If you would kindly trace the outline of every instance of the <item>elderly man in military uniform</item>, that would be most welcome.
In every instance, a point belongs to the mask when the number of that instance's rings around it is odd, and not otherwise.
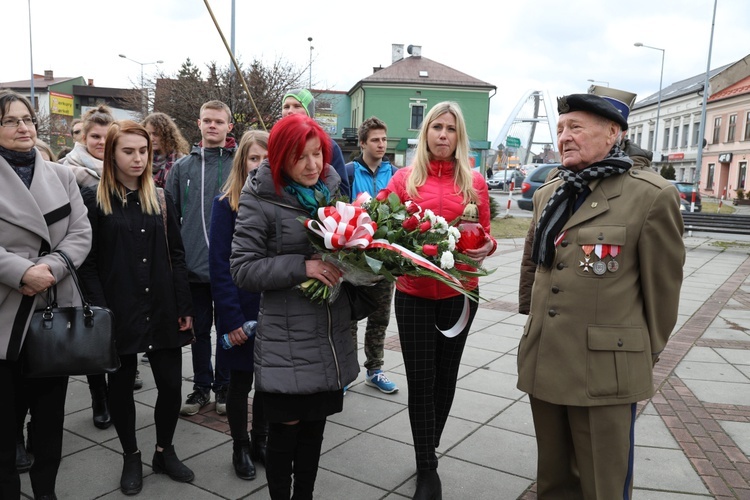
[[[620,148],[618,138],[628,124],[620,111],[608,101],[594,94],[574,94],[558,99],[559,118],[557,133],[562,166],[557,177],[541,186],[534,195],[534,219],[536,228],[532,246],[524,251],[522,269],[535,271],[529,315],[518,350],[518,388],[529,394],[538,448],[537,490],[539,498],[631,499],[633,480],[634,427],[637,402],[653,396],[652,370],[676,323],[685,251],[682,239],[683,228],[678,191],[667,181],[650,171],[632,168],[633,162]]]

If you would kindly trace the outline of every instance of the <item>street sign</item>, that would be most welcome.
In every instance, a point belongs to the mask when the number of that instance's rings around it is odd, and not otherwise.
[[[519,138],[509,136],[507,137],[506,138],[506,146],[510,148],[518,148],[521,146],[521,142]]]

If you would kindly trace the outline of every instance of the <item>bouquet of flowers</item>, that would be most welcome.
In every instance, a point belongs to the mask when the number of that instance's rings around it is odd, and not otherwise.
[[[333,262],[343,270],[345,280],[357,285],[371,284],[382,279],[393,281],[403,275],[432,277],[475,301],[479,299],[477,293],[464,287],[464,282],[469,278],[484,276],[491,273],[460,251],[476,243],[461,241],[463,236],[467,240],[480,237],[484,243],[484,232],[480,236],[459,231],[459,221],[449,222],[411,201],[403,203],[395,193],[383,190],[374,198],[365,193],[352,203],[338,201],[318,209],[317,219],[298,218],[306,227],[313,246],[328,260]],[[337,290],[332,290],[314,277],[299,286],[312,301],[334,300]]]

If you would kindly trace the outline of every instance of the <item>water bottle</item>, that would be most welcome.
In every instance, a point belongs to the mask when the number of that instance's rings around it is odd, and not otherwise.
[[[255,335],[257,327],[257,321],[253,320],[250,320],[245,322],[242,326],[242,330],[248,339],[252,339]],[[225,334],[220,337],[219,342],[222,348],[226,350],[230,349],[234,346],[229,339],[228,334]]]

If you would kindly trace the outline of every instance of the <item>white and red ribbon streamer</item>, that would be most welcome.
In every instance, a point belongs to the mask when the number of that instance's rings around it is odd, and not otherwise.
[[[305,226],[323,239],[325,247],[330,250],[338,250],[346,248],[353,248],[364,249],[368,247],[377,228],[377,224],[371,220],[366,210],[343,202],[337,202],[335,206],[329,206],[318,208],[318,220],[309,219],[305,222]]]

